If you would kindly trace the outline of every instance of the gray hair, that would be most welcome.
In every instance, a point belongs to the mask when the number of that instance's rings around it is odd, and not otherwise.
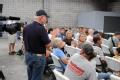
[[[82,48],[84,52],[88,57],[89,55],[89,60],[94,59],[92,58],[96,57],[96,53],[95,55],[94,50],[93,48],[90,44],[86,43],[85,42],[82,46]]]
[[[53,48],[58,48],[59,46],[59,42],[62,41],[62,40],[58,38],[54,38],[51,43]]]

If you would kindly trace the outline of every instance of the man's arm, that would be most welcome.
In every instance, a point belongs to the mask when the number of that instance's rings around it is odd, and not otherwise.
[[[50,43],[46,45],[46,57],[49,57],[52,51],[51,43]]]
[[[52,49],[51,42],[47,44],[46,43],[46,48],[48,51],[52,51]]]

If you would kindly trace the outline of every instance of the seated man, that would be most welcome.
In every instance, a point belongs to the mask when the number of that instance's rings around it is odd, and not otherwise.
[[[60,39],[58,38],[56,38],[52,40],[53,52],[53,54],[57,56],[59,59],[60,57],[60,59],[62,62],[65,69],[68,62],[68,59],[65,55],[63,51],[60,49],[63,48],[65,46],[65,42],[64,42]]]
[[[90,60],[92,60],[95,56],[94,51],[92,46],[88,44],[83,44],[81,49],[80,54],[76,54],[70,58],[70,60],[67,67],[66,68],[64,75],[68,77],[72,80],[97,80],[96,72],[94,67],[93,66],[90,62]]]

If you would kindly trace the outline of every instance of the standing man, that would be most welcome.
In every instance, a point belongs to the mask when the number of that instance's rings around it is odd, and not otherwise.
[[[23,38],[26,52],[25,55],[25,60],[27,65],[28,79],[29,80],[44,80],[42,79],[45,66],[46,60],[45,56],[46,52],[46,50],[50,48],[50,42],[51,42],[49,38],[48,37],[47,31],[45,29],[43,25],[47,23],[48,19],[48,17],[47,13],[43,10],[38,10],[36,13],[35,20],[30,24],[25,27],[23,31]]]

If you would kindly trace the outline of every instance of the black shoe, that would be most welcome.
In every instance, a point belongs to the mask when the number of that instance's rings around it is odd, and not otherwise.
[[[17,53],[17,55],[21,55],[19,56],[24,55],[22,50],[19,50]]]
[[[9,52],[9,55],[13,55],[17,53],[14,51],[11,52]]]
[[[4,77],[2,80],[6,80]]]

